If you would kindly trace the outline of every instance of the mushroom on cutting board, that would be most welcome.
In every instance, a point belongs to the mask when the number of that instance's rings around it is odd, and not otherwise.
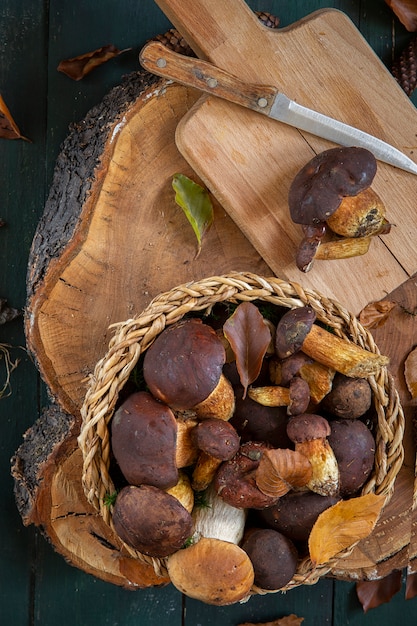
[[[194,514],[195,542],[169,556],[167,560],[167,569],[172,583],[180,591],[190,597],[209,604],[221,606],[235,603],[248,597],[254,581],[253,565],[245,551],[237,545],[243,537],[246,517],[246,512],[229,505],[219,498],[213,489],[209,488],[206,493],[205,506],[196,508]]]
[[[234,395],[232,386],[223,373],[222,369],[226,359],[225,348],[214,330],[200,319],[192,318],[182,320],[165,328],[158,336],[145,353],[143,365],[143,373],[145,381],[154,397],[174,409],[181,410],[193,409],[199,418],[214,417],[227,420],[232,416],[234,409]]]

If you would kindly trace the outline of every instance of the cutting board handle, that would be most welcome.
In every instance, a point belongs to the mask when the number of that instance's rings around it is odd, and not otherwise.
[[[215,60],[216,49],[221,47],[225,41],[233,42],[237,57],[241,57],[241,50],[246,38],[246,34],[249,29],[252,38],[258,28],[260,35],[265,27],[260,22],[244,0],[155,0],[157,4],[172,23],[184,37],[199,58]]]

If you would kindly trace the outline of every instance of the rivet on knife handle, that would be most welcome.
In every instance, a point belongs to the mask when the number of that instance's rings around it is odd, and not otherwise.
[[[347,124],[296,103],[272,86],[250,84],[207,62],[173,52],[158,42],[149,42],[142,50],[139,58],[142,65],[147,70],[163,77],[172,79],[182,84],[193,87],[263,114],[269,117],[343,146],[358,146],[368,149],[379,160],[417,175],[417,165],[401,151],[380,139]]]

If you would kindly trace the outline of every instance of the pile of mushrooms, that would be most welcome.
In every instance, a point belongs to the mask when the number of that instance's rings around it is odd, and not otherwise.
[[[172,583],[183,593],[210,604],[227,605],[247,598],[256,590],[280,590],[292,580],[300,560],[306,556],[308,536],[319,514],[341,499],[356,496],[368,478],[374,466],[375,442],[369,425],[372,421],[372,393],[367,377],[377,372],[387,359],[340,338],[318,325],[313,308],[303,306],[280,313],[275,326],[265,320],[271,334],[270,349],[265,352],[259,377],[244,391],[229,347],[221,328],[213,329],[209,318],[186,318],[165,328],[147,350],[140,365],[146,386],[121,401],[111,421],[111,446],[118,491],[112,514],[114,529],[125,543],[147,556],[164,559]]]
[[[288,199],[290,215],[293,221],[303,227],[303,237],[296,252],[296,265],[302,272],[310,271],[314,260],[337,260],[365,254],[369,248],[373,236],[389,233],[391,226],[386,218],[386,211],[383,201],[371,187],[377,170],[377,163],[373,154],[364,148],[356,147],[332,148],[316,155],[297,173],[290,187]]]

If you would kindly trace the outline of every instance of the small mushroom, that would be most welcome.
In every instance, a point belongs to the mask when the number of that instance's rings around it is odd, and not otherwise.
[[[123,488],[118,495],[114,507],[112,519],[115,531],[126,544],[138,551],[149,556],[159,558],[168,556],[181,548],[193,532],[193,520],[190,514],[175,497],[156,487],[147,485],[137,486],[130,485]]]
[[[225,502],[234,507],[244,509],[250,508],[255,509],[261,509],[273,505],[277,500],[279,496],[268,496],[261,491],[256,484],[256,474],[262,455],[265,450],[271,448],[268,444],[261,442],[248,442],[241,445],[239,450],[235,456],[229,461],[223,463],[218,470],[213,482],[216,492]]]
[[[286,586],[291,580],[296,572],[298,559],[298,553],[296,548],[292,541],[277,531],[272,529],[254,529],[249,535],[242,545],[242,549],[247,553],[252,563],[254,570],[254,583],[256,587],[265,590],[278,590]]]
[[[246,517],[246,512],[231,506],[218,497],[213,489],[209,488],[206,493],[207,500],[204,507],[197,508],[194,513],[194,543],[168,557],[167,568],[171,581],[176,588],[189,597],[214,605],[220,606],[233,604],[249,597],[254,580],[254,571],[250,559],[244,550],[237,545],[243,537]]]
[[[178,410],[193,409],[200,418],[214,417],[229,420],[234,410],[234,397],[233,388],[222,372],[226,357],[224,346],[212,328],[196,317],[182,320],[164,329],[145,353],[143,365],[143,374],[150,391],[157,399]]]
[[[281,532],[295,542],[306,542],[310,534],[312,528],[319,515],[325,510],[336,503],[341,499],[339,495],[331,496],[325,496],[309,491],[291,492],[280,498],[276,504],[259,512],[260,517],[268,526]]]
[[[377,164],[374,155],[366,149],[358,147],[343,147],[339,148],[333,148],[320,153],[311,159],[296,175],[290,187],[288,200],[291,218],[296,223],[307,225],[314,225],[327,220],[338,208],[345,196],[355,196],[369,187],[374,179],[377,169]]]
[[[312,491],[326,496],[338,494],[339,486],[339,469],[335,455],[327,439],[331,431],[330,426],[326,419],[319,415],[311,414],[306,414],[298,416],[291,417],[287,426],[287,431],[289,438],[295,443],[295,450],[303,454],[310,462],[312,469],[312,476],[306,486]]]
[[[111,444],[113,453],[122,473],[129,484],[134,485],[146,484],[165,489],[174,486],[178,480],[178,471],[176,461],[176,448],[177,422],[173,413],[169,407],[153,398],[148,392],[142,391],[130,395],[115,412],[111,424]]]
[[[328,439],[337,460],[340,474],[340,494],[344,497],[349,497],[356,493],[364,484],[371,474],[374,465],[376,445],[374,437],[368,427],[361,421],[357,419],[350,420],[345,419],[331,421],[331,432]]]
[[[295,415],[303,413],[307,410],[310,402],[310,391],[308,383],[300,377],[294,377],[290,382],[288,387],[277,386],[251,387],[248,391],[249,397],[259,403],[265,406],[287,406],[287,415]]]
[[[317,405],[331,390],[334,377],[336,373],[334,369],[324,365],[314,360],[305,353],[299,351],[282,360],[276,359],[271,359],[270,370],[271,379],[274,384],[281,385],[287,385],[293,377],[297,376],[301,378],[308,384],[310,396],[310,401],[313,405]]]
[[[192,486],[195,491],[202,491],[206,489],[213,479],[218,468],[223,461],[228,461],[239,451],[240,439],[234,427],[227,421],[221,420],[214,418],[209,418],[200,422],[193,430],[192,437],[195,445],[200,451],[192,476]]]
[[[317,315],[310,306],[291,309],[284,314],[278,322],[275,337],[275,348],[278,358],[285,358],[300,350],[319,362],[350,377],[366,377],[376,373],[389,361],[388,357],[364,349],[358,345],[337,336],[314,323]]]
[[[372,391],[369,383],[366,379],[360,378],[352,378],[337,374],[334,379],[331,391],[325,396],[321,404],[322,408],[336,418],[349,419],[355,419],[361,417],[370,409],[372,401]]]

